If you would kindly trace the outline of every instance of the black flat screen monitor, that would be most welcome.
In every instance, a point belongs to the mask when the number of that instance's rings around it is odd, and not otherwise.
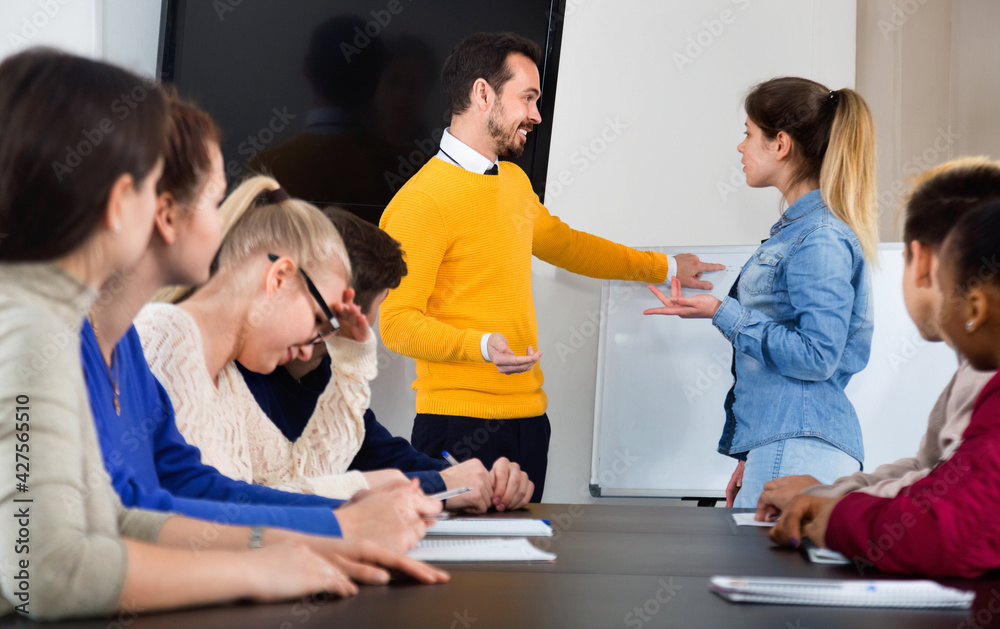
[[[291,194],[323,206],[336,203],[376,224],[386,204],[403,183],[437,152],[439,140],[449,118],[440,79],[442,63],[458,41],[478,31],[513,31],[536,41],[543,49],[541,113],[543,121],[530,136],[524,154],[514,162],[527,172],[538,195],[544,190],[555,88],[564,0],[212,0],[164,0],[159,59],[162,81],[175,84],[178,93],[209,112],[221,128],[223,153],[229,185],[254,172],[272,173]]]

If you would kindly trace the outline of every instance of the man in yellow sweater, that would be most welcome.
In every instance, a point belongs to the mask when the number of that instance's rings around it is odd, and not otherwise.
[[[488,470],[497,458],[506,457],[525,471],[536,486],[532,502],[540,501],[544,485],[550,429],[542,383],[530,273],[531,256],[590,277],[660,283],[675,273],[686,287],[712,288],[700,274],[725,267],[700,262],[695,255],[677,255],[675,270],[663,253],[641,252],[570,228],[543,207],[524,172],[511,162],[499,162],[498,157],[517,157],[523,152],[527,135],[541,119],[538,109],[540,48],[534,42],[512,33],[478,33],[462,41],[446,60],[441,79],[453,118],[442,139],[440,152],[402,187],[385,210],[379,225],[403,245],[409,273],[382,305],[380,331],[386,347],[416,360],[416,417],[412,437],[412,446],[435,457],[445,449],[461,459],[479,457]]]

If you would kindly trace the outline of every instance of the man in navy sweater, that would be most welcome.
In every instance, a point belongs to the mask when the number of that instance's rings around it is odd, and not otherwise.
[[[473,458],[453,466],[443,459],[434,458],[416,450],[403,438],[394,436],[378,422],[370,408],[365,414],[365,437],[349,469],[364,471],[397,469],[410,478],[418,478],[424,492],[429,494],[458,487],[471,486],[474,490],[447,501],[446,506],[481,513],[492,507],[501,510],[521,508],[528,502],[535,488],[523,471],[511,467],[507,458],[499,458],[490,471],[477,459]],[[377,319],[379,307],[391,288],[398,287],[407,270],[399,244],[382,230],[341,209],[329,208],[325,212],[341,234],[351,262],[356,301],[372,327]],[[317,345],[309,362],[294,361],[266,375],[254,373],[237,364],[247,385],[263,410],[289,440],[294,441],[301,435],[315,408],[318,399],[331,377],[330,360],[323,345]]]

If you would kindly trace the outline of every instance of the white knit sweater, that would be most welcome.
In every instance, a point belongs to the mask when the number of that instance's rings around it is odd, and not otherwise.
[[[167,392],[173,405],[178,429],[189,443],[200,448],[203,462],[232,478],[293,492],[315,494],[345,500],[368,485],[360,472],[346,471],[364,439],[364,414],[370,402],[369,381],[375,377],[377,368],[374,337],[363,343],[337,337],[328,338],[327,345],[331,358],[331,380],[318,400],[313,414],[299,439],[291,443],[271,421],[257,403],[234,363],[229,363],[219,375],[217,388],[213,383],[206,366],[200,330],[192,317],[177,305],[157,303],[144,306],[135,321],[149,366]]]

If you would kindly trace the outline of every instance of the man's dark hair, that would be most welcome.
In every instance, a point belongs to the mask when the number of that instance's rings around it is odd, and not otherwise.
[[[459,43],[446,60],[442,72],[442,83],[451,115],[458,115],[467,110],[470,104],[470,92],[476,80],[482,78],[498,93],[513,76],[507,61],[510,54],[520,54],[533,61],[536,66],[542,62],[542,53],[538,43],[512,32],[502,33],[475,33]]]
[[[970,157],[951,161],[922,173],[904,206],[905,216],[903,238],[905,243],[916,241],[938,251],[950,230],[966,213],[985,202],[1000,198],[1000,163],[984,157]]]
[[[341,236],[349,257],[353,273],[352,285],[355,291],[355,301],[366,315],[369,311],[376,296],[384,290],[397,288],[407,273],[407,268],[399,242],[378,227],[339,207],[332,206],[323,210],[325,215],[331,220]]]

